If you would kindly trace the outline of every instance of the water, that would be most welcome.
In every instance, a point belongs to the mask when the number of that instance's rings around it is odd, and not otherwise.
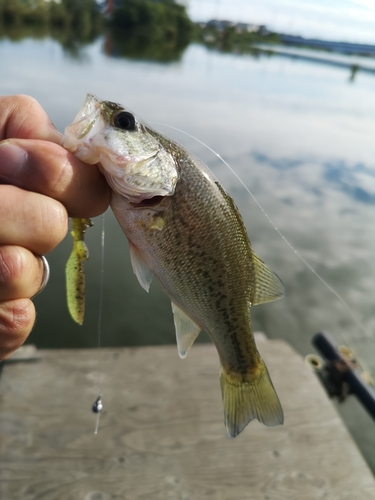
[[[1,76],[0,94],[27,93],[38,99],[61,131],[72,121],[88,92],[126,105],[146,121],[168,124],[194,135],[220,153],[244,180],[276,225],[309,263],[344,298],[369,333],[365,336],[336,297],[319,282],[284,243],[242,186],[218,159],[199,144],[177,132],[158,125],[158,129],[180,141],[206,162],[235,200],[244,217],[253,248],[284,281],[287,292],[286,299],[252,309],[254,329],[264,331],[269,337],[285,339],[303,354],[312,352],[311,338],[316,331],[327,330],[340,342],[346,341],[362,358],[371,371],[375,372],[374,310],[375,268],[374,206],[375,202],[375,76],[370,72],[351,72],[349,57],[347,67],[279,56],[222,54],[198,45],[190,45],[178,61],[163,64],[109,56],[105,52],[109,40],[99,39],[81,51],[79,58],[71,58],[55,41],[24,39],[18,42],[0,41]],[[126,240],[110,212],[106,217],[102,346],[175,343],[170,303],[154,282],[149,295],[141,288],[131,270]],[[86,234],[91,257],[87,265],[87,311],[84,327],[77,327],[69,317],[65,303],[64,268],[71,246],[70,236],[48,257],[52,275],[47,290],[35,300],[38,312],[37,323],[29,341],[41,348],[92,347],[97,346],[97,326],[101,264],[101,222],[100,218]],[[373,423],[354,400],[341,410],[367,458],[375,467]]]

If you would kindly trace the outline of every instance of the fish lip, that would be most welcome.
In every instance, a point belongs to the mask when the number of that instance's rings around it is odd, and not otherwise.
[[[82,108],[73,123],[82,124],[86,121],[87,123],[77,137],[77,141],[78,140],[82,139],[88,135],[97,121],[97,119],[101,117],[102,113],[100,100],[93,94],[87,94],[85,101]],[[82,115],[81,119],[77,120],[79,115]],[[88,140],[91,141],[90,137]]]
[[[95,126],[101,118],[101,101],[93,94],[87,94],[84,102],[81,108],[72,123],[66,127],[65,132],[62,138],[61,144],[75,154],[82,146],[80,143],[84,141],[86,144],[91,146],[91,139],[90,134]]]
[[[157,195],[149,198],[144,198],[138,202],[134,202],[130,201],[128,202],[131,207],[135,209],[147,209],[154,208],[158,206],[167,198],[169,197],[161,195]]]
[[[77,139],[82,139],[91,129],[97,118],[101,117],[104,122],[109,124],[111,120],[113,114],[125,108],[117,103],[110,101],[101,101],[96,95],[91,93],[87,93],[84,103],[82,107],[76,117],[73,123],[81,123],[88,120],[88,124],[85,131],[78,136]]]

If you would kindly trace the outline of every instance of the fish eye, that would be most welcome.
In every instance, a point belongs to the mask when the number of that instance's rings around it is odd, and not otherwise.
[[[114,117],[114,125],[118,128],[122,130],[134,130],[135,128],[135,117],[129,112],[123,111],[119,113]]]

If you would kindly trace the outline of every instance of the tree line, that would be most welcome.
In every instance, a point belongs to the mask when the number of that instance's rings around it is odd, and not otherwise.
[[[123,54],[137,57],[141,53],[146,57],[150,51],[150,58],[163,59],[177,58],[191,40],[194,27],[187,14],[185,7],[178,4],[173,0],[124,0],[117,2],[114,11],[109,15],[105,10],[104,2],[99,3],[95,0],[0,0],[0,36],[17,39],[27,36],[41,37],[48,36],[59,40],[65,48],[74,54],[83,44],[90,42],[103,33],[114,38],[117,47]]]
[[[40,37],[50,36],[60,42],[65,50],[74,55],[79,55],[80,46],[91,42],[102,34],[106,35],[106,51],[128,57],[166,61],[179,59],[190,41],[196,41],[221,51],[251,52],[253,43],[261,41],[276,42],[274,34],[263,36],[252,33],[238,33],[234,27],[218,29],[207,26],[199,27],[190,20],[185,7],[174,0],[118,0],[112,13],[105,12],[105,0],[0,0],[0,38],[5,36],[14,40],[27,36]]]
[[[42,0],[0,0],[0,38],[5,37],[15,40],[24,38],[25,36],[40,37],[50,36],[58,40],[67,51],[76,54],[82,44],[91,42],[101,33],[103,26],[102,16],[98,9],[95,0],[62,0],[58,2],[53,0],[48,1]]]
[[[115,28],[124,32],[141,30],[147,36],[190,37],[193,25],[188,17],[185,7],[178,4],[173,0],[123,0],[117,3],[111,16],[106,15],[104,1],[100,3],[95,0],[0,0],[0,26],[5,28],[13,26],[49,26],[53,28],[69,28],[86,33],[93,30],[106,27]]]
[[[3,26],[40,25],[48,25],[52,27],[73,27],[79,30],[88,31],[101,19],[101,15],[98,9],[98,5],[95,0],[64,0],[56,1],[52,0],[48,1],[42,0],[0,0],[0,21]]]

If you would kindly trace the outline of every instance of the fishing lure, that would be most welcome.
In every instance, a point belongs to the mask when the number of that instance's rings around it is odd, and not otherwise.
[[[66,278],[67,302],[69,311],[74,321],[81,325],[83,324],[85,308],[85,284],[84,263],[89,257],[89,252],[86,244],[84,241],[84,236],[87,228],[94,226],[90,218],[72,218],[72,229],[71,234],[73,238],[73,248],[66,265]]]

